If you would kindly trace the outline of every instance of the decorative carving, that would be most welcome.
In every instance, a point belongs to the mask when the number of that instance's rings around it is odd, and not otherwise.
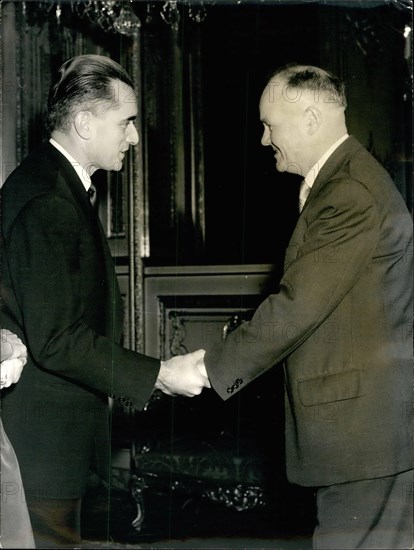
[[[261,487],[253,486],[244,486],[240,484],[234,487],[229,487],[225,488],[220,486],[216,488],[204,491],[203,495],[212,501],[224,504],[227,508],[232,508],[238,511],[242,511],[265,506],[265,502],[263,489]]]
[[[225,324],[223,327],[223,332],[222,337],[224,341],[230,333],[234,330],[240,325],[247,320],[250,319],[254,311],[248,311],[246,312],[240,312],[233,314],[229,320]]]
[[[135,456],[136,474],[131,477],[131,492],[137,507],[137,514],[131,525],[139,532],[143,527],[145,512],[145,489],[155,489],[185,494],[206,499],[237,511],[244,511],[266,506],[266,500],[263,488],[258,484],[257,467],[254,461],[246,458],[228,456],[219,452],[215,453],[210,449],[209,453],[198,454],[194,451],[194,455],[149,453]]]
[[[187,349],[183,342],[184,342],[186,335],[185,320],[176,312],[172,312],[174,313],[170,313],[169,318],[171,321],[172,331],[172,335],[170,339],[170,352],[172,356],[181,355],[189,352]]]
[[[131,479],[131,494],[135,501],[137,508],[137,514],[132,522],[132,527],[138,532],[140,532],[142,528],[145,514],[145,504],[144,500],[143,491],[149,486],[147,486],[143,477],[134,475]]]

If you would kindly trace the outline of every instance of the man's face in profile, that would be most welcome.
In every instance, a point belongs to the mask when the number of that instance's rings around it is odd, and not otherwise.
[[[113,81],[115,96],[117,99],[117,108],[111,108],[96,115],[92,114],[90,123],[93,131],[88,146],[88,151],[89,163],[97,169],[112,170],[119,171],[122,167],[125,154],[130,145],[136,145],[139,141],[138,133],[134,124],[137,116],[137,103],[135,94],[132,88],[120,81]]]

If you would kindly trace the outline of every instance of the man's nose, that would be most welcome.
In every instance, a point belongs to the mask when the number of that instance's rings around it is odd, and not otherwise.
[[[136,128],[134,124],[131,124],[129,130],[127,137],[127,142],[132,145],[137,145],[139,142],[139,136]]]
[[[266,146],[270,145],[271,142],[270,137],[270,133],[269,129],[265,127],[263,132],[261,140],[261,144],[264,146]]]

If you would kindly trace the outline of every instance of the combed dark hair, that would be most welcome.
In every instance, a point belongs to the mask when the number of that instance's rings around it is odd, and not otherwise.
[[[56,83],[52,85],[49,91],[46,119],[46,124],[49,131],[57,130],[68,131],[75,111],[84,110],[89,110],[95,114],[118,106],[118,100],[113,85],[114,80],[120,81],[133,88],[133,84],[127,72],[117,63],[108,57],[91,54],[72,57],[59,68],[59,76]]]
[[[345,85],[340,79],[323,69],[313,66],[294,64],[289,64],[279,69],[271,76],[270,80],[279,77],[285,81],[288,87],[297,90],[309,91],[314,92],[315,96],[326,102],[332,103],[336,103],[345,109],[347,105]]]

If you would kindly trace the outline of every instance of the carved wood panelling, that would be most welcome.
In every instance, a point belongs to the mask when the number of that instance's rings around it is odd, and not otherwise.
[[[153,356],[165,358],[202,348],[211,339],[220,340],[224,337],[226,328],[233,322],[236,316],[242,318],[254,310],[264,298],[265,290],[271,279],[272,270],[270,265],[250,265],[246,266],[207,266],[147,268],[144,273],[145,308],[144,313],[144,332],[146,353]]]

